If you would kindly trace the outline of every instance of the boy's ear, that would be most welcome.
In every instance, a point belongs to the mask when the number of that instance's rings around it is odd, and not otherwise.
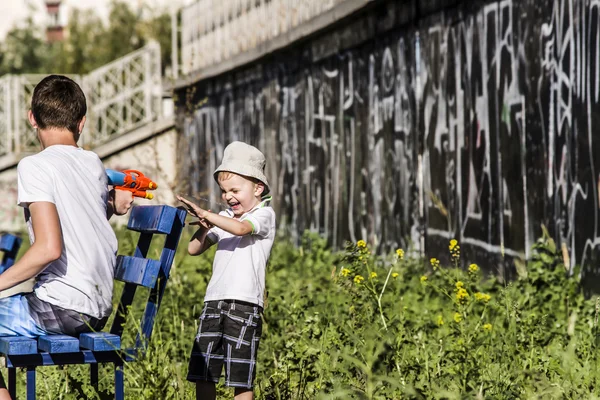
[[[262,182],[258,182],[256,183],[255,192],[257,196],[262,196],[263,192],[264,194],[265,187],[263,183]]]
[[[28,118],[29,122],[34,129],[37,129],[38,127],[38,126],[32,111],[30,109],[28,112]]]
[[[83,116],[83,117],[79,123],[78,126],[78,131],[80,135],[82,133],[86,120],[86,116]]]

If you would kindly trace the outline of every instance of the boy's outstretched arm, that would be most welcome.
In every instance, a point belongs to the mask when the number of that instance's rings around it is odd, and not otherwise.
[[[28,209],[30,214],[35,241],[20,259],[10,268],[0,275],[0,291],[10,288],[39,274],[49,263],[58,259],[62,253],[62,237],[58,213],[55,204],[48,202],[34,202],[28,204]]]
[[[249,221],[241,221],[214,213],[203,209],[183,197],[177,196],[178,199],[185,204],[189,212],[193,215],[199,218],[201,222],[205,221],[212,225],[216,226],[236,236],[244,236],[252,233],[254,228]]]

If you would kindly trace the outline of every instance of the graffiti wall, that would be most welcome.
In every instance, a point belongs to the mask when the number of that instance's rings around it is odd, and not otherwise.
[[[438,1],[440,9],[425,14],[417,2],[380,1],[340,27],[261,60],[253,65],[178,90],[178,127],[181,133],[180,149],[186,158],[182,172],[190,184],[190,192],[199,193],[217,204],[219,194],[210,174],[219,162],[225,146],[233,140],[248,141],[264,151],[280,223],[286,226],[295,239],[306,228],[327,235],[335,247],[347,240],[365,239],[384,249],[411,246],[432,257],[447,252],[448,238],[461,240],[463,254],[508,276],[513,257],[526,258],[544,224],[560,246],[565,246],[572,265],[582,262],[592,274],[600,243],[600,155],[600,83],[600,0],[504,0],[451,2]]]

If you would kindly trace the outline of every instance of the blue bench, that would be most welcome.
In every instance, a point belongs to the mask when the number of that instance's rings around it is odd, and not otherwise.
[[[124,380],[123,369],[124,363],[132,361],[144,353],[151,336],[155,319],[167,282],[185,220],[186,210],[164,206],[139,206],[132,209],[127,228],[141,233],[133,256],[118,256],[115,272],[115,279],[125,283],[110,332],[83,333],[78,337],[63,335],[47,335],[35,339],[18,336],[8,337],[0,337],[0,354],[4,355],[8,372],[8,389],[12,398],[16,400],[16,368],[26,368],[27,400],[34,400],[36,395],[36,367],[51,365],[90,364],[90,376],[92,385],[97,389],[98,381],[98,363],[112,363],[114,367],[114,379],[115,399],[124,400]],[[128,312],[138,286],[150,287],[150,292],[134,347],[125,349],[121,349],[121,339]],[[154,234],[165,234],[164,246],[159,260],[147,259],[147,254]]]
[[[2,259],[0,263],[0,273],[4,272],[8,268],[13,265],[17,256],[19,250],[22,243],[22,239],[20,237],[7,233],[0,235],[0,249],[3,253]]]

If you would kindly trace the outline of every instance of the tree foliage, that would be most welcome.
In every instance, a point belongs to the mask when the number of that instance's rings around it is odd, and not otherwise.
[[[21,27],[16,27],[9,31],[5,39],[0,45],[0,74],[43,73],[84,74],[142,47],[151,40],[157,40],[161,46],[163,69],[170,64],[171,28],[169,14],[163,10],[150,8],[146,6],[135,8],[130,4],[122,0],[112,0],[109,6],[109,14],[108,23],[104,23],[95,12],[88,10],[73,9],[69,17],[64,42],[46,43],[43,29],[36,25],[30,15]]]

